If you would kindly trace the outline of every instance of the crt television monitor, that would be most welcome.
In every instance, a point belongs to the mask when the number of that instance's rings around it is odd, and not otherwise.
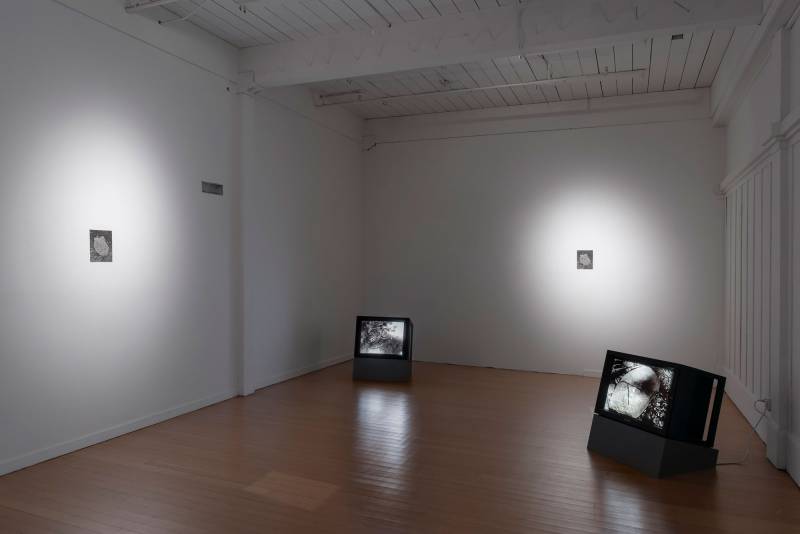
[[[369,316],[358,316],[356,322],[355,345],[355,358],[411,359],[411,352],[413,332],[413,325],[410,318]]]
[[[681,364],[608,350],[595,408],[596,413],[671,439],[676,439],[709,446],[713,445],[725,381],[723,377]]]

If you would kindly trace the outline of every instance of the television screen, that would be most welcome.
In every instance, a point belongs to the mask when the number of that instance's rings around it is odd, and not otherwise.
[[[402,356],[403,352],[406,333],[406,323],[402,320],[365,320],[360,321],[359,353],[364,354]]]
[[[663,432],[671,410],[673,381],[675,376],[675,367],[649,365],[642,362],[615,356],[610,362],[603,410],[622,416],[659,432]]]
[[[595,406],[595,413],[671,439],[680,440],[713,447],[725,384],[725,377],[686,365],[609,350],[606,357]]]

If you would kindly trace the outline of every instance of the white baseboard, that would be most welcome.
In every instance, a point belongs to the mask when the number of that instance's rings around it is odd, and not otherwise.
[[[176,406],[157,413],[138,418],[70,440],[46,447],[8,459],[0,460],[0,475],[6,474],[76,451],[164,421],[217,403],[234,397],[238,394],[232,390]]]
[[[0,475],[6,474],[82,449],[167,420],[211,405],[237,396],[237,392],[232,390],[176,406],[157,413],[138,418],[70,440],[7,459],[0,460]],[[315,371],[344,362],[352,358],[352,355],[333,357],[308,366],[297,368],[270,376],[262,387],[285,381]]]
[[[754,402],[757,400],[754,394],[747,389],[731,371],[727,369],[723,369],[722,373],[726,378],[725,391],[728,396],[736,406],[751,426],[754,426],[762,415],[754,408]],[[770,427],[776,425],[768,415],[764,419],[757,430],[757,435],[766,443]]]
[[[246,393],[248,395],[259,389],[264,388],[282,382],[313,372],[335,365],[345,362],[353,358],[352,354],[343,356],[339,356],[320,361],[313,364],[274,374],[267,377],[265,381],[255,386],[253,390]]]
[[[758,437],[766,444],[766,458],[778,469],[784,470],[787,468],[786,449],[787,443],[786,434],[774,418],[772,412],[767,412],[757,430]],[[726,368],[723,373],[726,377],[726,393],[752,427],[757,423],[761,416],[754,406],[757,397],[735,376]]]
[[[436,360],[415,358],[413,362],[429,363],[470,367],[485,368],[509,371],[517,371],[548,374],[554,374],[595,378],[600,378],[602,374],[602,370],[588,369],[561,368],[521,367],[508,367],[488,365],[484,363],[471,362],[467,362],[456,360]]]
[[[800,486],[800,436],[793,433],[788,434],[787,471],[794,481]]]

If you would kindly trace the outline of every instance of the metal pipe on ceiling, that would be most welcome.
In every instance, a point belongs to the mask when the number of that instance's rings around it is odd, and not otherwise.
[[[133,13],[145,10],[151,8],[162,6],[178,2],[180,0],[135,0],[128,3],[125,7],[125,11],[128,13]]]
[[[354,104],[384,103],[430,96],[444,96],[499,89],[532,86],[551,85],[563,82],[586,82],[595,80],[608,81],[629,77],[632,75],[641,79],[646,79],[650,69],[635,69],[637,70],[566,77],[552,78],[527,82],[500,84],[496,85],[437,91],[429,91],[420,93],[374,98],[362,98],[362,93],[354,91],[348,92],[321,94],[317,95],[316,107],[335,106]],[[345,96],[357,96],[354,99],[341,100]]]

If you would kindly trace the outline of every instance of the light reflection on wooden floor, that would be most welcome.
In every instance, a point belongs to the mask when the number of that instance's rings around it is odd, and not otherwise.
[[[248,398],[234,399],[67,456],[0,478],[0,533],[153,533],[416,532],[740,532],[759,533],[800,532],[800,492],[787,475],[770,467],[759,441],[746,465],[654,481],[585,450],[598,380],[588,378],[418,363],[413,384],[390,385],[351,382],[349,362],[265,389]],[[726,398],[717,439],[722,459],[741,456],[751,435],[743,418]]]

